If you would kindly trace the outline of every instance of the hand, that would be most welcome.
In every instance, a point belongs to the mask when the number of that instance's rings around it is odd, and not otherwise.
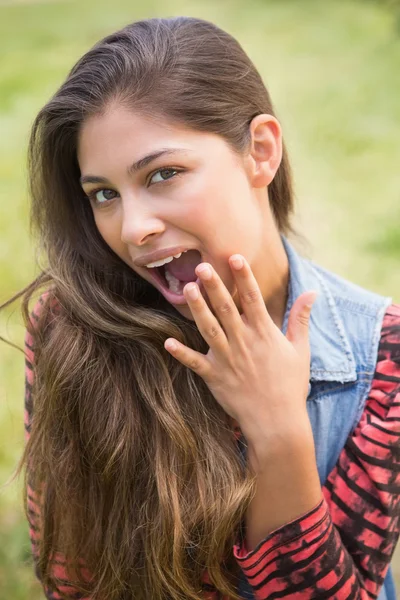
[[[204,286],[215,314],[209,308],[197,285],[192,282],[185,286],[184,294],[198,328],[209,347],[207,355],[197,352],[172,338],[166,340],[165,349],[184,365],[203,378],[214,397],[228,414],[238,422],[243,433],[248,441],[277,432],[282,435],[286,424],[288,430],[306,415],[306,401],[308,390],[310,355],[308,336],[308,325],[311,308],[317,294],[313,291],[306,292],[299,296],[291,309],[286,337],[271,319],[255,277],[247,261],[240,255],[232,255],[229,260],[243,310],[240,314],[231,295],[210,263],[202,263],[196,267],[196,273]]]

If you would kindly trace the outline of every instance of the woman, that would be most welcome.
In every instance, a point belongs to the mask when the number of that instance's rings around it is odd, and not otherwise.
[[[293,204],[290,171],[280,128],[261,77],[236,41],[212,24],[191,17],[140,21],[102,40],[78,61],[62,86],[35,119],[30,146],[32,216],[47,263],[41,275],[23,293],[27,330],[26,412],[27,444],[20,466],[27,465],[27,510],[37,573],[48,598],[137,599],[188,598],[395,598],[388,567],[398,538],[398,501],[399,403],[395,400],[400,387],[399,342],[400,308],[387,299],[353,285],[300,257],[289,242]],[[29,319],[28,302],[37,290],[44,290]]]

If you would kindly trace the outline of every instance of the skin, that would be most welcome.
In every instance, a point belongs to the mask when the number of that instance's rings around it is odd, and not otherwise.
[[[276,119],[270,115],[258,115],[250,124],[251,145],[240,157],[220,136],[191,130],[181,125],[147,119],[117,105],[112,105],[104,113],[92,117],[84,123],[79,137],[78,158],[82,176],[103,177],[105,184],[83,183],[83,189],[89,196],[96,224],[101,235],[114,252],[142,277],[151,281],[146,269],[135,265],[134,260],[152,250],[180,245],[200,250],[203,260],[195,270],[202,284],[188,283],[183,290],[187,304],[174,307],[195,322],[210,348],[206,356],[171,339],[165,340],[165,350],[203,378],[216,400],[239,425],[247,441],[249,467],[257,474],[257,491],[246,513],[246,545],[249,552],[271,531],[314,508],[322,498],[316,463],[313,436],[306,409],[310,356],[308,337],[309,315],[316,295],[312,290],[301,295],[292,306],[286,337],[280,332],[287,300],[288,268],[287,258],[269,206],[268,188],[280,164],[282,152],[281,129]],[[174,156],[158,158],[141,171],[128,175],[128,166],[146,155],[166,148],[181,148]],[[111,198],[105,205],[96,204],[93,191],[100,188],[113,191],[97,194],[97,199]],[[159,169],[183,171],[167,179]]]
[[[287,257],[271,213],[266,186],[271,182],[280,163],[282,150],[280,125],[275,118],[268,115],[260,115],[253,120],[252,127],[254,140],[251,153],[238,157],[220,136],[197,132],[184,127],[147,119],[117,105],[111,105],[104,115],[95,115],[84,123],[79,140],[78,159],[82,175],[97,175],[107,179],[107,184],[84,183],[83,188],[86,194],[100,188],[112,189],[119,195],[110,203],[104,204],[105,195],[97,194],[104,205],[96,205],[91,201],[95,220],[100,234],[117,255],[142,277],[151,282],[147,269],[135,266],[133,260],[153,250],[179,245],[200,250],[204,260],[215,268],[237,304],[239,300],[228,264],[228,256],[238,252],[246,256],[256,277],[271,316],[278,325],[282,323],[286,302],[288,275]],[[135,175],[128,175],[127,168],[133,162],[151,153],[164,148],[184,148],[182,152],[170,157],[160,157]],[[160,173],[156,174],[149,186],[149,180],[156,170],[176,168],[185,172],[163,181]],[[176,309],[187,318],[193,319],[189,307],[176,305]]]

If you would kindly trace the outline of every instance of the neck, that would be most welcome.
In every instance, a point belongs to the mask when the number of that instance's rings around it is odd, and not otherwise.
[[[254,271],[262,293],[268,311],[276,326],[282,329],[286,309],[288,293],[289,273],[289,265],[287,256],[279,232],[275,232],[278,234],[272,238],[268,236],[268,247],[263,254],[264,258],[261,265],[255,267]]]

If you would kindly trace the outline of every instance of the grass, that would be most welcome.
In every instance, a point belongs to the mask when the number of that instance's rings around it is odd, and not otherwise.
[[[292,0],[206,1],[148,0],[145,6],[137,0],[66,2],[0,1],[0,303],[28,283],[35,272],[33,244],[29,238],[25,159],[29,129],[35,114],[62,81],[78,57],[102,36],[133,20],[146,17],[185,14],[212,20],[236,36],[256,63],[269,87],[282,122],[294,170],[298,202],[297,226],[309,241],[307,253],[324,265],[361,285],[400,300],[399,172],[398,155],[400,132],[400,78],[400,22],[397,2]],[[0,598],[36,600],[43,597],[29,564],[29,548],[26,523],[22,514],[19,483],[14,483],[0,492]],[[0,486],[8,479],[20,456],[23,443],[22,411],[23,393],[23,356],[3,344],[0,348]],[[18,311],[13,310],[0,318],[0,333],[21,344],[23,331]]]

